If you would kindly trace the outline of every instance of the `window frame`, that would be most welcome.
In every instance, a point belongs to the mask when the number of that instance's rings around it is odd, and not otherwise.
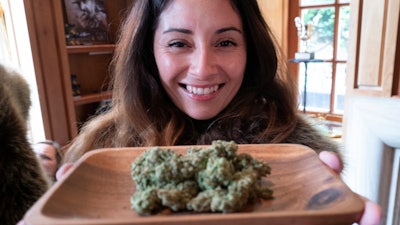
[[[332,59],[323,61],[332,65],[332,77],[330,97],[330,104],[328,112],[316,111],[307,111],[307,113],[318,114],[328,114],[337,115],[341,116],[343,114],[334,110],[335,105],[336,83],[336,76],[337,68],[338,64],[346,64],[348,60],[341,60],[337,59],[337,55],[338,49],[337,49],[339,30],[339,20],[340,8],[344,6],[350,6],[350,2],[346,3],[341,3],[340,0],[334,0],[334,3],[327,4],[323,4],[308,6],[300,6],[300,0],[289,0],[289,22],[288,33],[289,37],[295,37],[297,38],[288,38],[288,45],[287,54],[289,57],[294,57],[295,53],[298,51],[299,43],[297,36],[297,30],[294,24],[294,18],[301,15],[301,10],[305,9],[309,9],[325,7],[334,7],[335,9],[334,36],[332,41],[333,45]],[[287,66],[292,73],[299,84],[299,71],[300,71],[299,67],[300,65],[296,63],[291,63]]]

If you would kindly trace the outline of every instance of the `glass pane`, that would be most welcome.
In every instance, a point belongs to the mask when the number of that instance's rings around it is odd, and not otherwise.
[[[329,60],[333,58],[333,40],[334,34],[335,12],[335,7],[324,7],[322,8],[303,9],[301,13],[302,13],[302,17],[305,24],[312,24],[312,33],[311,38],[308,43],[308,47],[309,51],[315,52],[315,58]]]
[[[341,114],[344,112],[344,99],[346,87],[345,85],[346,77],[346,67],[347,69],[346,63],[338,63],[336,69],[335,90],[334,103],[334,107],[333,111],[336,113]]]
[[[344,6],[340,8],[339,15],[339,28],[337,48],[337,59],[340,60],[347,60],[348,47],[349,31],[350,11],[350,7],[348,6]]]
[[[324,4],[331,4],[335,3],[335,0],[300,0],[300,6],[312,6]]]
[[[339,0],[339,3],[350,3],[350,0]]]
[[[309,111],[325,112],[329,112],[330,108],[330,103],[332,71],[332,63],[307,63],[307,73],[306,75],[305,64],[301,63],[300,67],[299,82],[299,89],[301,98],[300,101],[300,109],[303,110],[304,106],[304,101],[305,99],[306,110]],[[303,97],[306,89],[306,99]],[[304,79],[307,78],[307,80]]]

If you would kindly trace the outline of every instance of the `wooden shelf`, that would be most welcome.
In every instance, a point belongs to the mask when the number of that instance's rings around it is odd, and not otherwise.
[[[99,45],[81,45],[71,46],[67,46],[67,52],[70,54],[89,53],[90,54],[112,54],[114,50],[115,46],[115,44],[103,44]]]
[[[73,98],[75,106],[76,106],[93,103],[100,102],[100,101],[112,98],[112,93],[111,91],[108,91],[104,92],[92,94],[78,96],[74,96]]]

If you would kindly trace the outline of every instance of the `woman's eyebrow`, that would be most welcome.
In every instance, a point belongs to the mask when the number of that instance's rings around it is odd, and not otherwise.
[[[187,34],[193,34],[193,32],[191,30],[183,28],[170,28],[166,30],[163,33],[177,32]],[[219,29],[214,33],[219,34],[229,31],[236,31],[240,33],[242,33],[242,31],[241,30],[237,28],[232,26],[233,27],[226,27]]]
[[[232,26],[233,27],[228,27],[219,29],[214,33],[219,34],[229,31],[236,31],[240,33],[242,33],[242,32],[241,30],[237,28]]]
[[[162,33],[166,34],[164,33],[177,32],[186,34],[190,34],[194,33],[190,30],[182,28],[170,28],[166,30]]]

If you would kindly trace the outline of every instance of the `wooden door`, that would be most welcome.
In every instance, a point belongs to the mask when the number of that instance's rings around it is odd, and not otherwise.
[[[347,98],[351,98],[353,95],[374,96],[389,97],[398,94],[399,69],[398,65],[400,61],[399,56],[399,16],[400,0],[365,1],[359,0],[353,0],[351,3],[351,8],[349,48],[349,55],[347,69]]]

